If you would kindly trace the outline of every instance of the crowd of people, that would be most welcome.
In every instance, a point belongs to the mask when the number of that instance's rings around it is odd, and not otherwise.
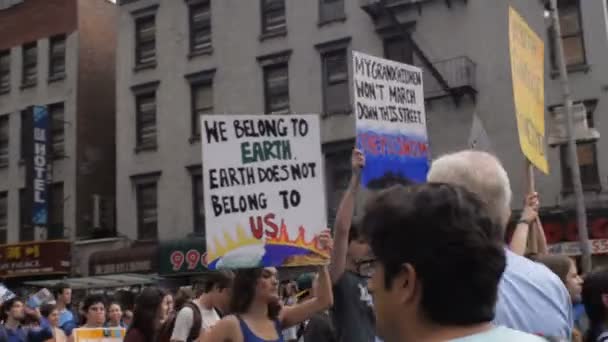
[[[271,267],[212,272],[202,281],[173,295],[157,287],[147,287],[137,296],[133,312],[124,312],[118,302],[107,302],[103,296],[90,295],[77,310],[70,310],[71,289],[63,284],[54,291],[55,301],[34,309],[17,297],[3,303],[0,342],[71,341],[75,328],[126,328],[125,342],[261,342],[265,341],[292,342],[414,342],[453,341],[457,342],[558,341],[593,342],[608,341],[608,269],[597,269],[586,275],[580,275],[573,259],[563,256],[548,254],[538,215],[540,203],[538,193],[527,196],[521,217],[512,219],[512,193],[508,175],[497,157],[478,151],[464,151],[443,156],[433,162],[425,185],[400,184],[399,179],[370,195],[362,216],[355,221],[354,214],[366,157],[355,149],[352,158],[352,177],[338,209],[332,234],[324,230],[318,244],[331,254],[330,262],[315,273],[301,275],[295,280],[280,284],[277,269]],[[527,253],[528,237],[534,230],[540,237],[534,254]],[[514,232],[507,241],[507,225],[515,220]]]

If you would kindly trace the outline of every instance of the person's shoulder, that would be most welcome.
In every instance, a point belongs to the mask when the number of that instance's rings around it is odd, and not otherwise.
[[[544,265],[533,261],[529,259],[511,252],[507,250],[507,266],[505,270],[504,276],[508,278],[512,276],[515,279],[532,283],[537,287],[547,287],[559,289],[565,288],[560,278]]]

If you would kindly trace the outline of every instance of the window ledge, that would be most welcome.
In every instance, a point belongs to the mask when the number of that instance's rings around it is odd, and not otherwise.
[[[35,82],[29,82],[31,83],[22,84],[20,87],[21,91],[22,90],[35,87],[37,83]]]
[[[594,192],[598,193],[602,192],[602,186],[599,184],[595,185],[589,185],[587,186],[583,185],[583,192]],[[573,196],[575,191],[571,188],[563,188],[561,192],[563,197],[564,196]]]
[[[25,160],[22,156],[19,160],[18,165],[20,166],[24,166],[25,164]]]
[[[66,77],[65,73],[61,74],[60,74],[49,76],[48,81],[48,83],[52,83],[64,80]]]
[[[55,160],[61,160],[66,159],[68,158],[66,154],[64,153],[59,154],[53,155],[52,159]]]
[[[153,145],[147,145],[137,146],[135,149],[135,153],[145,152],[150,151],[156,151],[157,149],[157,145],[155,144]]]
[[[5,169],[9,167],[9,162],[7,161],[5,162],[0,162],[0,169]]]
[[[156,62],[151,62],[149,63],[136,65],[133,69],[134,72],[142,71],[143,70],[152,69],[156,68],[157,64]]]
[[[0,91],[0,95],[2,95],[9,94],[10,92],[10,88],[6,89],[1,89]]]
[[[279,37],[283,37],[287,36],[287,30],[286,28],[278,30],[268,32],[260,34],[259,40],[262,41],[270,39]]]
[[[200,135],[198,136],[191,136],[188,141],[189,141],[190,144],[193,144],[200,143],[201,139]]]
[[[331,112],[326,112],[322,114],[322,118],[328,118],[333,116],[344,115],[351,115],[352,113],[352,108],[349,107],[342,110],[335,110]]]
[[[326,26],[335,23],[342,23],[346,21],[347,19],[346,15],[341,17],[333,18],[332,19],[320,20],[317,25],[320,27]]]
[[[587,73],[591,70],[591,66],[587,64],[579,64],[577,65],[572,65],[567,67],[567,72],[570,73],[577,73],[581,72],[583,73]],[[555,69],[551,71],[551,77],[552,79],[556,79],[560,77],[560,71]]]
[[[188,57],[190,59],[201,56],[205,56],[212,55],[213,53],[213,47],[210,47],[206,48],[197,50],[193,50],[189,52]]]

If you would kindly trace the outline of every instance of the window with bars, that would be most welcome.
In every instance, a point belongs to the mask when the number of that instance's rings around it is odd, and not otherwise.
[[[350,101],[348,77],[347,49],[341,49],[322,54],[323,91],[324,115],[343,114],[350,112]]]
[[[192,173],[193,200],[194,226],[193,232],[198,235],[205,235],[205,213],[203,191],[203,184],[201,170],[199,169]]]
[[[8,219],[8,192],[4,191],[5,192],[0,192],[0,244],[5,244],[7,241]]]
[[[582,17],[580,10],[580,0],[558,0],[558,6],[559,18],[561,30],[561,37],[564,51],[565,63],[568,67],[581,66],[586,64],[586,54],[585,50]],[[553,69],[557,71],[558,67],[557,49],[551,38],[551,60]],[[555,33],[550,31],[552,35]]]
[[[0,51],[0,94],[7,93],[10,91],[10,51]]]
[[[66,67],[66,35],[61,35],[50,38],[49,57],[49,79],[51,80],[60,79],[65,77]]]
[[[49,211],[49,230],[48,235],[49,239],[55,238],[60,239],[64,237],[64,190],[63,183],[55,183],[50,186]]]
[[[200,116],[206,114],[212,114],[214,110],[213,93],[213,86],[212,82],[204,82],[200,83],[195,83],[191,84],[192,111],[191,112],[192,138],[196,139],[200,139],[201,129]]]
[[[599,174],[597,152],[597,143],[594,141],[577,142],[576,150],[578,158],[579,167],[582,185],[584,190],[590,191],[595,190],[600,190],[601,184]],[[572,192],[573,188],[571,168],[568,146],[569,145],[565,144],[560,146],[560,154],[562,174],[562,188],[564,192]],[[598,101],[592,100],[583,102],[587,111],[587,123],[590,128],[594,128],[594,119],[593,115]]]
[[[286,32],[286,19],[285,0],[261,0],[262,14],[262,35],[265,36],[277,34],[282,34]]]
[[[321,24],[339,20],[345,19],[344,0],[319,0],[319,23]]]
[[[145,17],[137,18],[135,22],[136,36],[136,49],[135,53],[136,59],[136,67],[146,67],[155,65],[156,61],[156,38],[155,15],[150,15]]]
[[[155,149],[157,146],[157,127],[156,118],[157,112],[156,93],[159,82],[153,82],[132,88],[135,98],[136,124],[136,151],[151,149]]]
[[[23,51],[22,58],[22,86],[24,87],[36,85],[37,81],[37,44],[35,41],[34,43],[24,44],[22,50]]]
[[[288,65],[287,63],[266,66],[263,70],[264,74],[265,111],[266,114],[288,114],[290,110],[289,89]]]
[[[152,240],[158,238],[158,211],[157,188],[157,179],[149,179],[147,180],[143,180],[137,181],[136,186],[138,229],[138,240]]]
[[[52,154],[54,158],[59,158],[65,156],[65,110],[64,103],[56,103],[48,106],[49,115],[51,120],[51,134]]]
[[[389,38],[384,39],[384,54],[386,59],[408,64],[413,64],[413,50],[411,45],[409,41],[399,36],[387,37]]]
[[[212,46],[211,8],[210,5],[210,1],[201,1],[189,5],[190,35],[190,53],[194,54],[198,52],[206,52],[211,50]]]
[[[0,168],[8,167],[9,163],[9,121],[9,115],[8,114],[0,116]]]
[[[340,202],[349,184],[351,175],[351,152],[349,148],[343,148],[343,149],[330,152],[325,154],[326,168],[327,168],[328,200],[328,219],[332,225],[333,225]]]

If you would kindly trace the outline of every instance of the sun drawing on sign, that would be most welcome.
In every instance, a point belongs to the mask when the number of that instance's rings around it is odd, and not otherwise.
[[[236,229],[236,239],[233,239],[231,235],[225,230],[223,235],[225,243],[223,244],[220,242],[217,236],[214,237],[212,244],[209,249],[207,253],[207,260],[212,261],[222,257],[234,250],[244,247],[253,246],[264,245],[264,241],[255,238],[245,233],[245,229],[239,225]]]

